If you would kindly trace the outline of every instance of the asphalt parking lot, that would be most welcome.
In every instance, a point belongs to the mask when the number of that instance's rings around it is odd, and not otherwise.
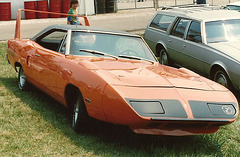
[[[123,10],[119,10],[117,13],[101,14],[89,16],[88,17],[91,26],[95,27],[99,27],[109,29],[126,31],[143,30],[146,26],[156,11],[154,8],[147,8],[143,9]],[[47,26],[48,26],[52,24],[65,24],[66,22],[66,18],[49,18],[47,19],[40,19],[22,20],[21,27],[22,34],[22,38],[30,38],[32,37],[41,30]],[[14,37],[15,27],[16,20],[11,20],[13,21],[1,21],[0,24],[0,41],[4,41],[10,39]]]
[[[118,3],[120,10],[117,11],[117,13],[100,14],[88,16],[91,26],[95,27],[99,27],[109,29],[125,31],[138,31],[143,32],[148,23],[157,10],[149,7],[153,0],[146,0],[142,3],[137,3],[142,5],[142,9],[126,9],[128,5],[129,8],[133,7],[134,1],[121,0],[122,3]],[[22,26],[21,24],[22,34],[22,38],[31,38],[37,33],[44,28],[52,24],[66,24],[66,18],[49,18],[47,19],[42,19],[22,20]],[[0,41],[5,41],[14,37],[15,27],[16,20],[10,21],[0,21]],[[228,3],[227,1],[219,0],[218,1],[214,0],[207,0],[207,3],[217,5],[224,5]],[[169,5],[173,5],[176,3],[175,0],[168,0],[163,0],[159,2],[159,6]],[[177,0],[178,4],[188,4],[194,1],[192,0]],[[144,2],[148,7],[144,9]],[[121,10],[121,7],[124,8],[127,10]],[[231,0],[232,2],[237,0]]]

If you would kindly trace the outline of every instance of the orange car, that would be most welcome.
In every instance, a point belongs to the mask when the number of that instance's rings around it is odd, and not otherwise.
[[[145,134],[168,135],[180,136],[213,133],[217,131],[220,126],[228,124],[236,120],[239,110],[237,101],[233,94],[226,88],[191,71],[184,68],[177,69],[159,64],[152,52],[141,37],[129,33],[98,29],[87,26],[54,25],[45,29],[31,39],[20,39],[20,31],[17,26],[15,39],[8,40],[7,49],[7,58],[11,64],[18,72],[18,89],[25,90],[29,82],[54,98],[73,111],[72,120],[72,126],[75,131],[81,131],[86,125],[90,125],[87,120],[91,117],[110,123],[129,126],[136,133]]]

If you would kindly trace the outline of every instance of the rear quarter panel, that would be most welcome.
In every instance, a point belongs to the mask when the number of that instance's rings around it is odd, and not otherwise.
[[[156,47],[158,43],[159,44],[163,45],[166,50],[167,50],[166,43],[167,39],[166,39],[168,35],[167,35],[165,31],[160,30],[153,28],[152,28],[148,26],[145,31],[144,38],[147,43],[156,56],[159,56],[156,51]]]
[[[18,52],[16,52],[14,51],[18,48],[15,47],[19,47],[19,44],[15,41],[17,40],[15,40],[11,39],[13,40],[8,40],[7,45],[7,58],[12,66],[15,68],[15,63],[18,62],[19,62],[19,56]]]
[[[28,56],[33,56],[34,54],[34,48],[32,44],[32,41],[28,40],[24,40],[12,39],[10,40],[8,40],[7,49],[7,55],[9,60],[11,64],[15,69],[16,71],[16,63],[20,63],[23,68],[26,69],[25,72],[26,76],[27,75],[31,74],[31,69],[26,68],[28,63]]]

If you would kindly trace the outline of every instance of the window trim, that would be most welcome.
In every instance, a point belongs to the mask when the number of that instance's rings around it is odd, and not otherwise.
[[[59,46],[55,49],[57,50],[55,50],[45,47],[39,43],[43,39],[49,35],[55,32],[61,32],[66,34],[64,35],[63,39],[63,41],[67,33],[67,31],[63,29],[53,28],[54,29],[49,29],[44,32],[34,39],[30,39],[40,45],[42,48],[53,51],[59,53],[60,48],[62,44],[62,41],[60,41]],[[63,54],[62,52],[61,54]]]
[[[174,37],[186,40],[186,37],[187,31],[189,28],[190,24],[192,20],[193,19],[182,17],[177,17],[174,23],[173,23],[171,28],[169,32],[169,35]],[[181,19],[188,20],[189,20],[185,28],[184,32],[183,37],[179,37],[175,35],[172,34],[172,32],[174,29],[177,24],[178,26],[178,22],[179,23]]]
[[[65,40],[66,40],[66,48],[65,55],[69,55],[70,53],[71,41],[72,31],[70,28],[67,33],[67,36]]]
[[[201,21],[195,20],[191,20],[189,23],[188,28],[187,26],[187,31],[185,36],[185,40],[196,43],[201,44],[202,44],[204,39],[203,36],[203,31],[201,25],[202,27],[202,25]],[[200,24],[200,30],[201,42],[195,42],[187,39],[187,37],[189,30],[190,27],[193,22],[196,22]]]

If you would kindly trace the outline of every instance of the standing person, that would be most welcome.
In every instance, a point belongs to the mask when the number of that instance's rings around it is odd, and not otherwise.
[[[79,5],[79,4],[78,0],[71,0],[70,3],[70,10],[69,8],[68,14],[77,15],[77,8]],[[68,16],[67,19],[67,24],[74,25],[83,25],[78,21],[78,17],[76,16]]]

